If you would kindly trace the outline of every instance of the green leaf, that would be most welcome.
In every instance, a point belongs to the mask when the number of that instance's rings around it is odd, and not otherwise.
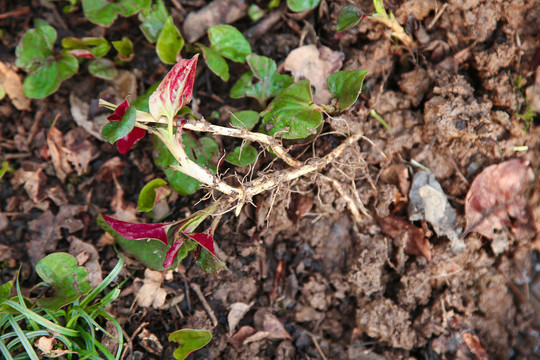
[[[170,247],[159,240],[152,239],[147,241],[135,240],[130,240],[121,236],[111,228],[100,214],[97,220],[99,226],[113,236],[118,245],[127,253],[134,257],[138,261],[150,269],[161,271],[166,270],[162,267],[166,254]],[[185,243],[180,250],[172,266],[172,268],[176,267],[187,254],[187,249],[183,250],[184,246],[189,246]],[[195,244],[191,244],[194,248]],[[182,253],[184,257],[180,256]]]
[[[23,83],[23,92],[25,96],[38,99],[43,98],[51,94],[57,90],[63,80],[70,77],[76,73],[78,69],[78,61],[74,56],[67,54],[62,54],[58,60],[54,60],[54,58],[49,57],[44,64],[36,68],[28,74]]]
[[[251,54],[251,47],[249,43],[242,34],[241,32],[234,27],[229,25],[218,25],[209,28],[208,32],[208,36],[211,44],[211,48],[217,52],[222,56],[236,62],[244,62],[247,55]]]
[[[179,165],[167,148],[157,137],[154,137],[153,143],[154,147],[153,155],[156,166],[163,170],[167,177],[168,182],[171,187],[180,194],[184,196],[194,194],[198,189],[201,183],[193,178],[169,167],[172,165]],[[198,139],[192,134],[182,134],[184,148],[189,158],[194,161],[199,165],[208,167],[212,172],[216,169],[209,165],[219,153],[219,146],[212,138],[206,137]]]
[[[243,128],[247,130],[252,130],[255,126],[259,120],[259,113],[252,110],[243,110],[245,111],[240,111],[232,113],[230,117],[231,125],[235,127]]]
[[[197,43],[196,45],[201,49],[204,58],[210,70],[217,75],[224,81],[229,81],[229,67],[227,63],[223,57],[216,51],[203,45],[204,44]]]
[[[161,61],[167,64],[177,64],[177,56],[179,52],[180,52],[184,45],[184,40],[179,31],[175,25],[171,16],[169,16],[165,23],[161,32],[158,38],[156,47],[156,51]]]
[[[351,28],[357,25],[361,19],[365,16],[363,12],[356,7],[352,5],[346,5],[339,14],[336,28],[337,32],[346,30]]]
[[[166,181],[161,179],[153,179],[148,183],[144,186],[139,195],[137,206],[137,210],[145,212],[152,210],[155,204],[157,194],[155,193],[158,188],[168,185]]]
[[[287,75],[278,74],[275,61],[267,57],[251,54],[246,57],[247,62],[250,67],[251,71],[244,74],[239,79],[232,87],[230,93],[230,98],[253,97],[257,99],[259,103],[263,106],[269,98],[276,96],[281,91],[289,86],[294,82],[293,78]]]
[[[140,28],[143,33],[148,41],[152,43],[156,42],[161,31],[169,15],[167,10],[162,0],[158,0],[150,8],[142,10],[139,14],[139,20],[141,21]]]
[[[300,12],[302,11],[314,9],[315,7],[319,5],[320,1],[321,0],[287,0],[287,4],[290,9],[295,12]]]
[[[131,41],[128,37],[124,36],[121,40],[117,41],[113,41],[111,42],[114,48],[117,50],[118,54],[118,58],[123,61],[130,61],[132,60],[134,56],[134,52],[133,45]]]
[[[232,153],[228,154],[225,158],[226,161],[234,165],[241,166],[246,166],[250,164],[255,162],[257,158],[257,150],[251,145],[245,145],[243,146],[238,146],[234,149]]]
[[[1,304],[10,297],[11,289],[13,286],[13,281],[9,281],[1,285],[0,286],[0,304]]]
[[[31,71],[45,62],[48,57],[54,55],[53,48],[57,35],[56,30],[52,27],[48,25],[44,25],[28,30],[23,36],[16,48],[16,58],[15,65],[28,71]]]
[[[248,9],[248,15],[252,21],[256,21],[263,17],[265,13],[265,11],[255,4],[251,4]]]
[[[327,85],[332,97],[338,99],[338,107],[339,111],[342,111],[354,104],[360,93],[364,78],[368,72],[364,70],[353,70],[351,71],[341,71],[334,73],[327,78]]]
[[[90,74],[96,77],[101,78],[106,80],[110,80],[116,77],[118,74],[113,62],[111,60],[103,58],[93,59],[89,61],[88,68]]]
[[[169,335],[169,341],[178,343],[178,347],[174,351],[173,355],[176,360],[182,360],[186,359],[188,355],[195,351],[203,347],[211,341],[212,335],[209,331],[203,330],[186,329],[182,329],[174,332]]]
[[[262,114],[263,118],[262,128],[271,135],[287,139],[305,139],[315,134],[320,130],[322,123],[322,116],[321,111],[313,101],[310,84],[308,80],[304,80],[290,86],[281,92],[272,102]]]
[[[111,46],[107,40],[103,38],[93,37],[89,37],[80,39],[73,37],[66,37],[62,39],[62,47],[69,50],[82,49],[87,50],[96,57],[102,57],[109,51]]]
[[[113,23],[119,13],[121,16],[129,16],[133,15],[141,10],[150,6],[152,0],[125,0],[111,1],[111,2],[104,0],[82,0],[83,11],[88,20],[98,25],[109,26]]]
[[[48,255],[36,264],[36,272],[42,280],[46,282],[54,292],[53,297],[43,297],[38,299],[38,304],[42,307],[54,311],[65,305],[72,303],[81,297],[81,296],[90,292],[92,288],[88,279],[88,273],[84,267],[77,265],[77,259],[69,254],[60,252]]]
[[[121,121],[114,121],[107,124],[103,127],[102,134],[103,138],[113,144],[120,139],[124,138],[128,134],[132,131],[135,125],[136,119],[136,109],[132,104],[127,110],[123,117]]]

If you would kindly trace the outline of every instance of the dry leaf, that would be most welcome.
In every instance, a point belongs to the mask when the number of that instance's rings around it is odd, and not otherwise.
[[[62,233],[62,228],[66,229],[70,234],[83,229],[84,225],[82,221],[76,218],[79,213],[86,210],[86,206],[76,205],[62,205],[56,216],[48,209],[36,219],[30,222],[28,225],[31,232],[28,252],[33,266],[50,251],[55,251],[58,240],[63,238]]]
[[[249,326],[243,326],[228,340],[231,344],[237,351],[241,351],[242,348],[245,340],[251,336],[256,333],[256,331],[253,327]]]
[[[158,308],[164,305],[167,293],[161,286],[165,278],[165,272],[155,271],[146,268],[145,273],[144,272],[145,277],[143,281],[143,285],[138,291],[136,298],[138,305],[142,307],[149,307]]]
[[[92,120],[89,120],[90,106],[87,102],[84,101],[79,98],[72,92],[70,95],[70,102],[71,106],[70,110],[73,118],[79,127],[81,127],[86,130],[90,134],[103,142],[103,138],[101,135],[100,129],[108,122],[107,117],[109,115],[105,115],[97,117]]]
[[[4,88],[5,91],[11,100],[12,104],[19,110],[30,110],[30,100],[24,96],[23,91],[22,83],[20,78],[17,73],[2,62],[0,62],[0,86]]]
[[[308,79],[315,90],[314,98],[316,103],[323,104],[328,104],[331,98],[331,94],[328,90],[326,82],[327,77],[341,68],[343,60],[343,54],[332,50],[326,47],[317,48],[315,45],[305,45],[291,51],[285,60],[283,65],[285,70],[291,72],[296,81],[303,79]]]
[[[65,147],[64,151],[66,151],[67,158],[72,164],[79,175],[81,175],[87,171],[89,164],[97,155],[97,149],[95,145],[88,140],[88,133],[83,129],[77,127],[67,133],[64,139],[65,143]]]
[[[232,335],[238,324],[242,319],[245,315],[250,309],[253,304],[253,302],[249,304],[238,302],[231,305],[231,309],[228,315],[229,333],[229,337]]]
[[[83,241],[79,239],[74,236],[70,236],[69,240],[70,244],[69,253],[75,256],[79,260],[77,264],[84,266],[88,272],[88,279],[94,288],[100,284],[103,280],[101,267],[99,263],[100,256],[95,247],[91,244]]]
[[[509,226],[517,239],[525,239],[535,234],[531,210],[523,194],[527,184],[535,178],[528,162],[520,159],[512,159],[505,162],[487,167],[473,181],[465,200],[465,209],[467,224],[466,234],[472,231],[477,232],[490,239],[495,239],[501,236],[507,238],[506,233]]]
[[[137,211],[135,204],[131,203],[126,203],[124,199],[124,191],[117,179],[116,176],[113,175],[115,186],[115,192],[112,200],[111,201],[111,208],[114,212],[114,218],[118,220],[129,222],[137,222],[138,220],[136,215]]]
[[[30,199],[35,203],[39,203],[46,199],[47,196],[46,191],[46,182],[47,178],[42,169],[37,163],[29,162],[23,162],[22,166],[14,174],[11,181],[14,187],[17,188],[22,185],[23,185]]]
[[[51,127],[47,136],[47,143],[49,152],[55,172],[58,178],[63,182],[64,182],[68,174],[74,171],[68,161],[67,155],[64,149],[64,143],[63,134],[55,126],[55,121]]]
[[[462,336],[465,343],[469,349],[475,356],[478,360],[488,360],[488,358],[487,354],[485,350],[482,346],[478,337],[474,334],[467,332],[465,332]]]
[[[425,257],[430,263],[431,259],[431,252],[428,239],[424,236],[424,232],[419,228],[413,225],[407,221],[394,216],[390,216],[382,218],[377,218],[382,232],[386,234],[394,239],[405,243],[405,252],[410,255],[420,255]]]
[[[248,3],[243,1],[229,0],[214,0],[200,10],[196,11],[190,12],[183,22],[182,29],[187,43],[192,43],[206,34],[209,28],[216,25],[233,23],[243,17],[247,14]]]
[[[101,182],[108,182],[112,180],[114,175],[117,177],[122,175],[123,168],[128,164],[123,162],[120,157],[116,156],[106,161],[103,165],[102,165],[98,171],[96,177],[95,175],[95,180]]]

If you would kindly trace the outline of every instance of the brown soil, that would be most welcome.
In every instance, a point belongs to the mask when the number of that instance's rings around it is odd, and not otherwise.
[[[161,309],[132,307],[140,281],[131,279],[111,310],[130,337],[141,325],[163,345],[162,349],[136,336],[125,359],[170,359],[175,346],[167,341],[168,333],[181,328],[212,329],[213,339],[209,345],[190,356],[194,359],[540,359],[540,282],[537,277],[539,238],[510,236],[502,248],[475,232],[467,234],[463,251],[455,251],[446,235],[438,237],[431,226],[416,220],[413,224],[427,232],[429,257],[407,249],[407,237],[383,234],[379,220],[391,215],[407,221],[408,191],[419,162],[432,171],[457,214],[457,227],[466,228],[464,201],[474,177],[488,166],[517,156],[529,162],[536,173],[540,166],[540,128],[537,121],[527,125],[519,115],[526,110],[525,91],[539,81],[540,7],[535,0],[451,0],[445,6],[439,1],[390,1],[386,3],[420,44],[417,49],[406,49],[388,38],[388,28],[368,19],[336,38],[335,23],[344,1],[323,1],[321,8],[303,15],[285,15],[253,42],[253,52],[272,57],[280,64],[290,51],[302,44],[322,45],[344,53],[343,69],[369,69],[362,96],[356,104],[340,116],[329,120],[324,131],[364,133],[377,147],[362,141],[321,173],[326,176],[310,175],[261,195],[236,218],[226,213],[215,237],[219,255],[229,268],[216,275],[207,275],[189,260],[163,284],[169,300],[180,299],[179,304]],[[117,256],[95,220],[98,213],[131,212],[144,182],[161,175],[151,160],[151,141],[145,140],[111,167],[103,165],[119,155],[114,147],[101,142],[73,122],[74,103],[81,99],[92,119],[106,113],[96,107],[98,97],[121,100],[128,84],[97,80],[83,70],[47,99],[32,102],[32,111],[19,111],[8,101],[0,102],[0,160],[7,160],[16,171],[0,179],[0,237],[1,283],[12,279],[21,263],[23,287],[29,290],[37,281],[32,265],[47,252],[68,251],[73,235],[98,248],[103,273],[109,272]],[[124,34],[134,40],[136,59],[125,67],[134,74],[140,93],[168,71],[139,32],[136,19],[120,19],[106,31],[81,20],[81,13],[62,14],[58,2],[49,7],[32,7],[25,16],[0,19],[4,47],[0,52],[3,63],[14,64],[14,48],[35,17],[47,19],[62,36],[104,35],[111,41]],[[228,88],[246,69],[236,65],[231,67],[231,80],[225,84],[202,66],[198,76],[198,111],[208,118],[217,109],[224,126],[230,110],[256,108],[256,104],[245,100],[229,101]],[[61,182],[52,163],[47,135],[58,113],[57,127],[67,149],[78,156],[79,165]],[[290,338],[268,339],[243,344],[229,337],[245,325],[261,331],[271,314],[281,321]],[[202,191],[170,201],[171,220],[193,211]],[[229,328],[227,317],[233,303],[253,304],[234,331]],[[177,1],[182,9],[166,4],[178,23],[206,1]],[[313,150],[322,156],[344,140],[336,133],[315,140]],[[526,193],[538,228],[540,185],[539,179]],[[189,284],[199,284],[219,323],[215,324]],[[351,216],[344,194],[368,208],[358,221]],[[39,2],[0,2],[0,14]],[[391,133],[367,113],[372,108],[392,127]],[[253,24],[246,16],[233,24],[245,33]],[[369,14],[374,10],[370,0],[356,0],[355,4]],[[294,150],[304,158],[312,153],[311,147]],[[144,270],[134,262],[135,276],[144,278]],[[333,179],[344,185],[341,195],[332,184]],[[517,89],[515,79],[521,76],[526,83]],[[226,148],[231,146],[225,138],[219,140]],[[527,146],[527,151],[516,151],[516,146]]]

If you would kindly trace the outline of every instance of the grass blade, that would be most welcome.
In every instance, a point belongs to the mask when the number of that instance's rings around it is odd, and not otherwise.
[[[6,304],[19,312],[24,315],[30,320],[35,322],[50,330],[61,334],[67,336],[74,337],[78,336],[78,332],[75,330],[69,329],[56,324],[52,321],[48,320],[41,316],[15,302],[11,300],[6,300],[5,303]]]
[[[13,358],[10,353],[3,341],[0,341],[0,352],[4,357],[4,359],[9,360],[13,360]]]
[[[81,301],[80,306],[81,308],[85,308],[91,301],[111,283],[118,275],[122,269],[124,264],[124,259],[121,255],[117,264],[105,279],[95,288]]]
[[[9,316],[8,320],[9,320],[10,324],[16,333],[21,343],[25,349],[27,354],[31,360],[39,360],[39,359],[33,347],[28,340],[22,329],[19,327],[18,323],[14,320],[13,316]]]

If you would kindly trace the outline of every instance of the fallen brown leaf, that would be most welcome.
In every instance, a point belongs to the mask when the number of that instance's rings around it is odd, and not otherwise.
[[[305,45],[291,51],[285,60],[283,66],[286,71],[290,71],[296,80],[303,79],[308,79],[315,90],[314,98],[316,103],[323,104],[330,103],[331,95],[327,87],[326,81],[327,77],[341,68],[343,60],[343,55],[328,48],[323,46],[318,48],[314,45]]]
[[[35,203],[39,203],[46,199],[47,196],[46,191],[46,183],[47,177],[38,163],[30,162],[23,162],[22,166],[14,173],[11,181],[14,187],[17,188],[22,185],[26,191],[30,199]]]
[[[244,341],[249,337],[256,333],[256,331],[253,327],[249,326],[243,326],[228,340],[231,344],[237,351],[241,351],[243,347]]]
[[[249,310],[253,304],[253,302],[249,304],[238,302],[231,304],[231,309],[228,315],[229,337],[232,335],[238,324]]]
[[[64,182],[68,174],[72,172],[73,170],[68,160],[66,152],[64,148],[64,141],[63,134],[55,126],[56,120],[52,125],[47,136],[47,142],[49,154],[51,158],[54,169],[57,176],[62,182]]]
[[[425,257],[430,263],[431,259],[431,253],[429,241],[425,236],[423,231],[409,222],[394,216],[390,216],[382,218],[377,218],[382,232],[396,240],[401,241],[405,244],[405,253],[412,255],[420,255]]]
[[[138,291],[136,295],[136,299],[139,306],[144,307],[149,307],[158,308],[164,305],[167,294],[166,290],[161,287],[166,275],[165,272],[154,271],[147,268],[144,273],[145,277],[143,281],[143,285]]]
[[[136,207],[133,203],[129,203],[124,200],[124,191],[117,179],[116,176],[113,175],[115,186],[115,192],[112,200],[111,201],[111,208],[114,212],[114,217],[119,220],[130,222],[137,222],[137,211]]]
[[[78,260],[78,264],[85,267],[88,272],[88,279],[94,288],[100,284],[103,280],[101,267],[99,263],[100,258],[99,254],[96,249],[93,245],[82,240],[74,236],[69,237],[70,244],[69,253],[75,256]]]
[[[65,142],[65,149],[67,158],[74,167],[78,174],[81,175],[86,172],[90,163],[97,155],[97,149],[95,145],[88,140],[89,134],[83,129],[77,127],[67,133],[64,138]]]
[[[505,162],[487,167],[473,181],[465,200],[465,209],[467,224],[467,229],[465,233],[477,232],[489,239],[494,239],[504,235],[510,227],[516,239],[525,239],[534,235],[535,231],[531,210],[523,194],[526,185],[535,178],[528,162],[520,159],[512,159]]]
[[[20,76],[12,69],[2,62],[0,62],[0,86],[2,86],[7,94],[11,100],[12,104],[19,110],[30,110],[30,100],[23,94],[23,90],[22,83]]]
[[[115,177],[121,176],[123,168],[128,164],[123,162],[120,157],[116,156],[106,161],[103,165],[102,165],[98,171],[97,175],[95,176],[95,180],[101,182],[108,182],[112,180],[114,175]]]

